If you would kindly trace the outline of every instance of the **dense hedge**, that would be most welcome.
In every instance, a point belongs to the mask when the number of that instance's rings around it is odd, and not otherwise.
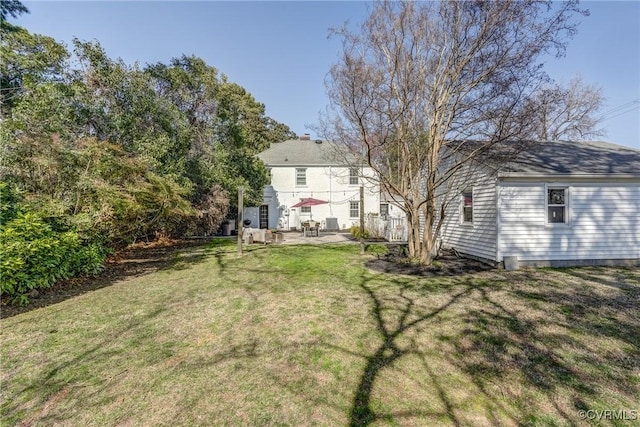
[[[11,303],[24,304],[28,303],[29,293],[35,290],[49,287],[57,281],[81,274],[91,274],[99,272],[102,268],[104,259],[104,252],[99,245],[93,244],[84,245],[77,233],[73,231],[58,232],[53,230],[37,213],[17,213],[14,218],[0,225],[0,295]]]
[[[178,237],[215,232],[234,202],[239,186],[244,188],[245,204],[259,203],[268,178],[266,166],[254,156],[274,143],[296,136],[287,126],[266,116],[266,107],[243,88],[198,57],[182,55],[166,64],[159,62],[142,68],[109,58],[99,43],[74,40],[72,50],[45,35],[31,34],[27,29],[5,23],[6,11],[14,18],[27,11],[18,0],[2,1],[3,22],[0,26],[3,59],[0,63],[0,274],[0,296],[3,302],[26,304],[35,290],[48,287],[58,280],[97,271],[104,260],[104,249],[122,247],[139,239],[152,239],[164,236]]]

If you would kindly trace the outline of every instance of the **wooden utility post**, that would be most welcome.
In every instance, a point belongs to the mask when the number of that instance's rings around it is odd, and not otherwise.
[[[359,204],[360,214],[360,255],[364,255],[365,251],[364,236],[365,231],[364,212],[364,187],[360,185],[360,200]]]
[[[243,222],[243,187],[239,185],[238,190],[238,199],[237,232],[237,251],[238,255],[242,255],[242,243],[244,227]]]

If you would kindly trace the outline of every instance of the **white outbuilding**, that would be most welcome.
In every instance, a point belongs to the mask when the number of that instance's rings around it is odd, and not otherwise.
[[[441,247],[455,248],[460,253],[497,263],[503,263],[508,269],[523,266],[628,265],[640,265],[640,150],[602,142],[581,142],[555,141],[532,144],[507,163],[494,167],[490,162],[474,165],[472,176],[463,187],[457,188],[453,202],[448,204],[439,235]]]

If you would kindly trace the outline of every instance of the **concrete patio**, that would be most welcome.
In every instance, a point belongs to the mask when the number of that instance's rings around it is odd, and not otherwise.
[[[310,236],[304,237],[301,231],[292,231],[288,232],[283,232],[284,238],[283,244],[317,244],[340,243],[355,243],[351,234],[347,232],[320,231],[318,237],[314,236]]]

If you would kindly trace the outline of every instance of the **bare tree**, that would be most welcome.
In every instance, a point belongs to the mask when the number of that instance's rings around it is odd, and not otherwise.
[[[580,76],[575,76],[565,88],[559,84],[545,85],[532,96],[524,108],[523,115],[530,127],[529,138],[545,141],[568,140],[586,140],[596,138],[604,135],[604,131],[597,126],[601,120],[599,113],[603,105],[604,99],[600,88],[586,83]]]
[[[521,136],[525,131],[520,116],[528,97],[545,79],[541,67],[536,61],[541,54],[552,52],[562,57],[567,40],[576,32],[571,17],[580,12],[575,1],[561,2],[503,1],[381,2],[374,6],[359,32],[351,32],[346,27],[334,32],[342,39],[343,51],[340,61],[332,67],[326,82],[331,106],[321,125],[326,136],[344,144],[363,157],[379,176],[381,188],[398,197],[408,216],[409,254],[424,263],[431,263],[444,209],[435,199],[446,191],[452,191],[449,178],[477,155],[485,152],[493,144]],[[472,139],[483,143],[465,144]]]

